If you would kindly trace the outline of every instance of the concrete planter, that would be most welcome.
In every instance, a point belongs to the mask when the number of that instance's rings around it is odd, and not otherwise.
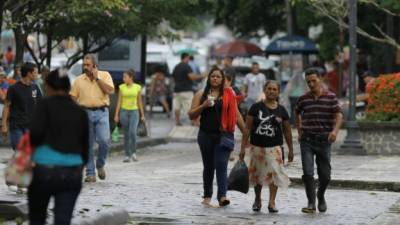
[[[360,122],[358,123],[360,131],[361,142],[368,155],[400,155],[400,122]]]

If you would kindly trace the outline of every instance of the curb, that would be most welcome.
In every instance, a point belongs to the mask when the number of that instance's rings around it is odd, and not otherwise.
[[[141,140],[137,141],[137,149],[145,148],[168,143],[169,141],[167,137],[160,137],[158,138],[145,138]],[[118,152],[123,151],[124,144],[122,143],[124,142],[121,142],[117,143],[112,143],[109,150],[111,153],[114,152]]]
[[[107,210],[106,212],[102,212],[90,218],[84,218],[75,220],[72,224],[75,225],[123,225],[128,223],[129,219],[129,213],[124,209],[115,209],[111,210]]]
[[[375,181],[352,180],[351,180],[334,179],[330,181],[329,186],[331,187],[340,188],[344,188],[360,190],[375,191],[381,191],[400,192],[400,182]],[[303,185],[302,179],[298,177],[290,177],[291,182],[294,184],[299,185]]]

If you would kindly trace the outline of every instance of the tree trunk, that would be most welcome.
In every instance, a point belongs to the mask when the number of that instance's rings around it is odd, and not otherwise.
[[[5,0],[0,0],[0,35],[2,32],[3,16],[3,15]],[[1,39],[1,34],[0,36],[0,41]]]
[[[46,65],[50,68],[51,68],[51,64],[52,50],[52,41],[53,37],[52,28],[53,27],[51,23],[49,23],[47,35],[47,41],[46,58]]]
[[[16,51],[15,56],[15,65],[22,63],[23,63],[23,59],[24,45],[27,38],[27,35],[23,33],[21,28],[19,27],[17,27],[13,29],[15,38]]]
[[[83,39],[83,56],[87,54],[88,54],[89,50],[89,39],[88,35],[85,35]]]

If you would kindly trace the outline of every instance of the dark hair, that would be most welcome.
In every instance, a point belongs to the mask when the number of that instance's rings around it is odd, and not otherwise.
[[[225,58],[231,60],[232,62],[234,58],[231,56],[225,56]]]
[[[194,56],[190,55],[189,58],[192,62],[194,60]]]
[[[182,60],[189,56],[189,54],[185,52],[181,54],[181,60]]]
[[[318,68],[314,67],[310,67],[312,68],[307,68],[304,73],[305,73],[305,77],[312,75],[314,75],[314,74],[318,76],[319,77],[323,76],[322,75],[321,72]]]
[[[41,69],[41,71],[42,73],[46,71],[46,72],[50,72],[50,70],[48,66],[43,66]]]
[[[84,60],[87,59],[89,59],[93,64],[97,66],[97,60],[95,56],[91,54],[87,54],[84,56]]]
[[[21,77],[26,77],[29,72],[33,72],[35,68],[37,68],[36,64],[30,63],[31,62],[27,62],[23,64],[22,63],[21,70]]]
[[[225,74],[225,80],[232,81],[233,79],[233,75],[231,74]]]
[[[66,71],[63,69],[58,69],[51,71],[45,80],[46,84],[51,88],[57,91],[63,91],[68,93],[71,87],[69,78]]]
[[[258,62],[252,62],[252,66],[256,65],[260,65],[259,64]]]
[[[134,69],[130,69],[124,72],[124,73],[128,75],[133,81],[135,77],[135,73]]]
[[[224,87],[226,78],[224,73],[223,70],[222,70],[217,67],[215,69],[215,67],[210,70],[210,71],[207,78],[207,82],[203,92],[203,94],[200,101],[203,102],[206,100],[209,93],[211,89],[210,79],[213,72],[218,71],[220,72],[222,76],[222,80],[221,85],[219,89],[219,95],[222,96],[223,94]]]

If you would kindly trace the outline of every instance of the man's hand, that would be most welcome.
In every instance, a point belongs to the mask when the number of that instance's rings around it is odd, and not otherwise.
[[[114,122],[117,123],[119,122],[119,117],[120,116],[116,115],[114,117]]]
[[[2,135],[5,137],[7,137],[8,133],[8,126],[6,125],[2,125]]]
[[[329,133],[328,139],[329,143],[332,143],[336,141],[337,136],[337,132],[335,131],[331,131],[333,132]]]
[[[92,71],[92,75],[94,79],[97,79],[98,77],[98,69],[97,68],[93,68]]]

